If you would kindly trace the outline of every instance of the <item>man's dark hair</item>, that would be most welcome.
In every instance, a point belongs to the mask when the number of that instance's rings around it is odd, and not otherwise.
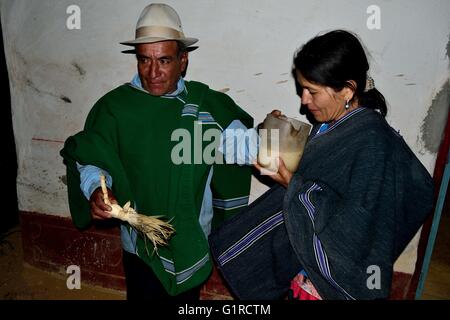
[[[178,46],[178,53],[177,51],[178,56],[181,56],[183,53],[188,51],[186,45],[180,41],[176,41]]]
[[[188,49],[186,45],[180,41],[176,41],[178,46],[178,49],[177,56],[180,58],[183,53],[188,52]],[[182,77],[184,78],[186,75],[187,70],[188,66],[189,60],[187,60],[186,67],[186,68],[181,74]]]

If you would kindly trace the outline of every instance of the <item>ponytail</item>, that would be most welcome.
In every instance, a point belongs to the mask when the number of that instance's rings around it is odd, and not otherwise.
[[[358,101],[360,105],[360,106],[379,111],[382,116],[385,117],[387,113],[387,105],[384,97],[376,88],[372,88],[367,91],[362,92],[364,93],[359,94]]]

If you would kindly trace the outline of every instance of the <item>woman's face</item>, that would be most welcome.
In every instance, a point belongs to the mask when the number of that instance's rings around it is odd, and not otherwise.
[[[346,100],[346,94],[348,94],[348,88],[345,88],[337,92],[332,88],[311,82],[304,78],[299,71],[296,71],[297,80],[302,88],[301,97],[301,103],[307,107],[317,121],[322,123],[325,122],[333,122],[339,119],[348,112],[345,108]]]

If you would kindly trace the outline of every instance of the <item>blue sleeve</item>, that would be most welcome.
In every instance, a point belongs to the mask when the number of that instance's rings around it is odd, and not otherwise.
[[[259,143],[259,136],[257,130],[254,128],[247,129],[243,123],[239,120],[235,120],[222,132],[219,146],[219,150],[224,156],[225,162],[228,164],[251,165],[257,158]]]
[[[100,181],[100,176],[101,174],[105,175],[107,187],[111,189],[112,183],[112,178],[107,171],[104,170],[92,165],[81,165],[77,162],[77,168],[80,173],[80,187],[85,197],[89,200],[91,195],[97,188],[101,186]]]

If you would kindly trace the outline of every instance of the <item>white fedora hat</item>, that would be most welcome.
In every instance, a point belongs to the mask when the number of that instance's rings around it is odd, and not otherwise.
[[[153,3],[144,8],[137,22],[136,29],[135,39],[123,42],[121,44],[132,46],[144,43],[150,43],[171,40],[175,40],[184,43],[187,47],[197,42],[199,40],[195,38],[188,38],[184,35],[180,18],[176,11],[171,7],[165,4]]]

